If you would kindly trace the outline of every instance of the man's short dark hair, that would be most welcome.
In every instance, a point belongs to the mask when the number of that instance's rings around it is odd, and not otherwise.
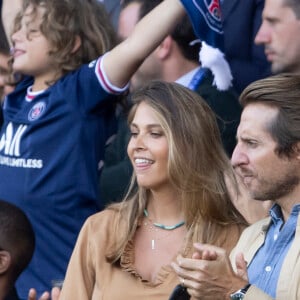
[[[295,147],[298,142],[300,142],[300,75],[292,74],[282,74],[268,77],[254,82],[247,87],[242,93],[240,97],[240,104],[244,107],[252,103],[261,103],[278,109],[278,114],[272,121],[267,128],[271,135],[277,143],[276,153],[281,156],[291,157],[295,152]]]

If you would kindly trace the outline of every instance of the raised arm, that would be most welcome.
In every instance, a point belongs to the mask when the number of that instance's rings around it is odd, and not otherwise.
[[[151,53],[172,30],[180,19],[184,16],[185,12],[180,0],[164,0],[161,4],[156,7],[137,24],[134,31],[128,38],[118,45],[107,54],[104,59],[103,64],[106,75],[112,84],[119,87],[123,87],[127,83],[146,57]]]
[[[22,6],[22,0],[3,0],[2,3],[2,7],[1,16],[5,32],[10,45],[11,45],[11,38],[10,38],[12,31],[14,20],[17,14],[20,10]]]

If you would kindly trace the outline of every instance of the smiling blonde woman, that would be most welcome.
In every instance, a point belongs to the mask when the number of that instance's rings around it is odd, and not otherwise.
[[[209,107],[199,95],[175,83],[154,82],[135,93],[132,97],[134,104],[129,116],[131,135],[128,147],[128,153],[134,169],[132,185],[123,202],[112,205],[102,212],[91,217],[87,220],[81,232],[70,262],[60,299],[107,299],[111,300],[122,299],[139,299],[166,300],[179,280],[171,265],[179,253],[187,257],[192,255],[194,242],[212,243],[225,248],[229,252],[235,244],[246,222],[230,201],[229,193],[226,187],[224,174],[233,179],[234,174],[222,146],[215,116]]]

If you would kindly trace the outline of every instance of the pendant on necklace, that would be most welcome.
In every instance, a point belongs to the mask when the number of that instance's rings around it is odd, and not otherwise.
[[[155,241],[153,238],[151,241],[151,249],[154,250],[155,250]]]

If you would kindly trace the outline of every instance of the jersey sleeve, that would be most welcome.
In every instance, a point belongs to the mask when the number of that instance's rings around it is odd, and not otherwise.
[[[110,82],[103,67],[103,59],[105,59],[105,55],[100,57],[100,58],[82,66],[77,70],[67,75],[62,79],[61,83],[67,94],[68,101],[80,109],[85,113],[89,114],[98,113],[98,112],[106,109],[111,104],[118,99],[118,95],[125,93],[128,89],[129,83],[123,87],[116,87]]]
[[[103,62],[105,58],[106,54],[104,55],[98,59],[96,64],[95,71],[97,77],[102,87],[107,93],[114,94],[118,94],[123,93],[128,89],[129,85],[129,83],[123,87],[121,88],[117,87],[112,84],[111,83],[107,77],[105,71],[103,67]]]

